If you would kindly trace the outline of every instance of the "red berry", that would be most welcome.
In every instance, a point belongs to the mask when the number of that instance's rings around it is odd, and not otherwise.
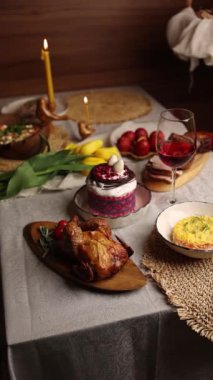
[[[126,138],[130,141],[133,142],[135,138],[135,132],[133,131],[129,131],[131,130],[124,132],[121,137],[125,137]]]
[[[148,133],[145,128],[137,128],[135,132],[135,139],[137,140],[141,137],[143,136],[144,137],[148,138]]]
[[[61,220],[58,222],[58,226],[62,227],[63,228],[69,223],[65,220]]]
[[[150,150],[150,144],[148,140],[148,139],[141,137],[143,138],[141,138],[135,143],[134,150],[134,154],[137,156],[147,156],[145,155],[149,154]]]
[[[57,226],[54,230],[54,237],[56,240],[60,240],[62,236],[64,228],[63,228],[59,226]]]
[[[132,142],[128,139],[125,137],[121,136],[118,140],[117,142],[117,146],[120,151],[123,152],[130,152],[131,150]]]
[[[57,224],[57,225],[54,230],[54,237],[56,240],[60,240],[61,239],[65,226],[69,223],[65,220],[60,220]]]

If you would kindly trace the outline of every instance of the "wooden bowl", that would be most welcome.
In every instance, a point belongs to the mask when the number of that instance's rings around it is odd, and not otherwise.
[[[9,143],[8,144],[0,145],[0,156],[6,158],[16,160],[20,160],[27,159],[37,154],[42,152],[48,144],[47,142],[50,130],[50,125],[41,126],[36,124],[34,133],[28,137],[23,140]],[[17,123],[13,115],[0,115],[0,124],[10,124]]]

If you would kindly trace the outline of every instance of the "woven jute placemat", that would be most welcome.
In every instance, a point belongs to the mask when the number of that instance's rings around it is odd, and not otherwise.
[[[65,148],[69,143],[70,141],[69,135],[68,133],[63,126],[58,126],[51,125],[50,132],[48,140],[50,147],[51,151],[58,151]],[[13,160],[0,157],[0,172],[6,172],[14,170],[24,161],[20,160]]]
[[[180,319],[185,320],[188,325],[195,331],[201,335],[213,341],[213,259],[193,259],[177,253],[166,246],[154,230],[147,242],[142,260],[142,265],[148,269],[148,272],[165,293],[170,303],[176,307]]]
[[[87,122],[85,107],[83,100],[86,95],[88,100],[89,115],[93,124],[106,124],[123,122],[129,120],[135,119],[149,113],[152,107],[149,99],[147,99],[141,91],[137,89],[105,89],[103,90],[93,90],[71,95],[67,98],[68,110],[68,115],[70,119],[77,121],[86,120]]]

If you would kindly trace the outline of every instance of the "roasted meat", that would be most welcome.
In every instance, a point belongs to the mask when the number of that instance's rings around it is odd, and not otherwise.
[[[63,231],[62,238],[60,242],[60,247],[62,251],[72,259],[72,263],[71,267],[75,275],[85,281],[91,281],[105,279],[110,277],[117,273],[128,260],[129,256],[133,253],[132,249],[120,240],[118,241],[113,240],[111,233],[111,230],[108,224],[104,219],[98,218],[91,219],[84,222],[80,222],[77,216],[74,216],[72,220],[67,224]]]

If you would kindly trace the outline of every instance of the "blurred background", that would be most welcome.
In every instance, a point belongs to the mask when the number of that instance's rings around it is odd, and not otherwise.
[[[194,73],[194,84],[190,95],[188,91],[189,81],[189,63],[180,60],[172,52],[168,45],[166,37],[166,28],[168,20],[187,5],[188,0],[133,0],[89,0],[35,0],[31,3],[26,0],[1,0],[0,7],[0,45],[1,49],[0,60],[0,97],[17,96],[45,93],[46,89],[44,66],[40,58],[43,39],[47,37],[51,58],[54,87],[56,92],[77,90],[82,89],[136,84],[141,86],[166,107],[186,107],[195,111],[198,129],[212,130],[212,121],[211,108],[213,104],[213,68],[201,63]],[[213,7],[213,1],[192,1],[194,10]]]

